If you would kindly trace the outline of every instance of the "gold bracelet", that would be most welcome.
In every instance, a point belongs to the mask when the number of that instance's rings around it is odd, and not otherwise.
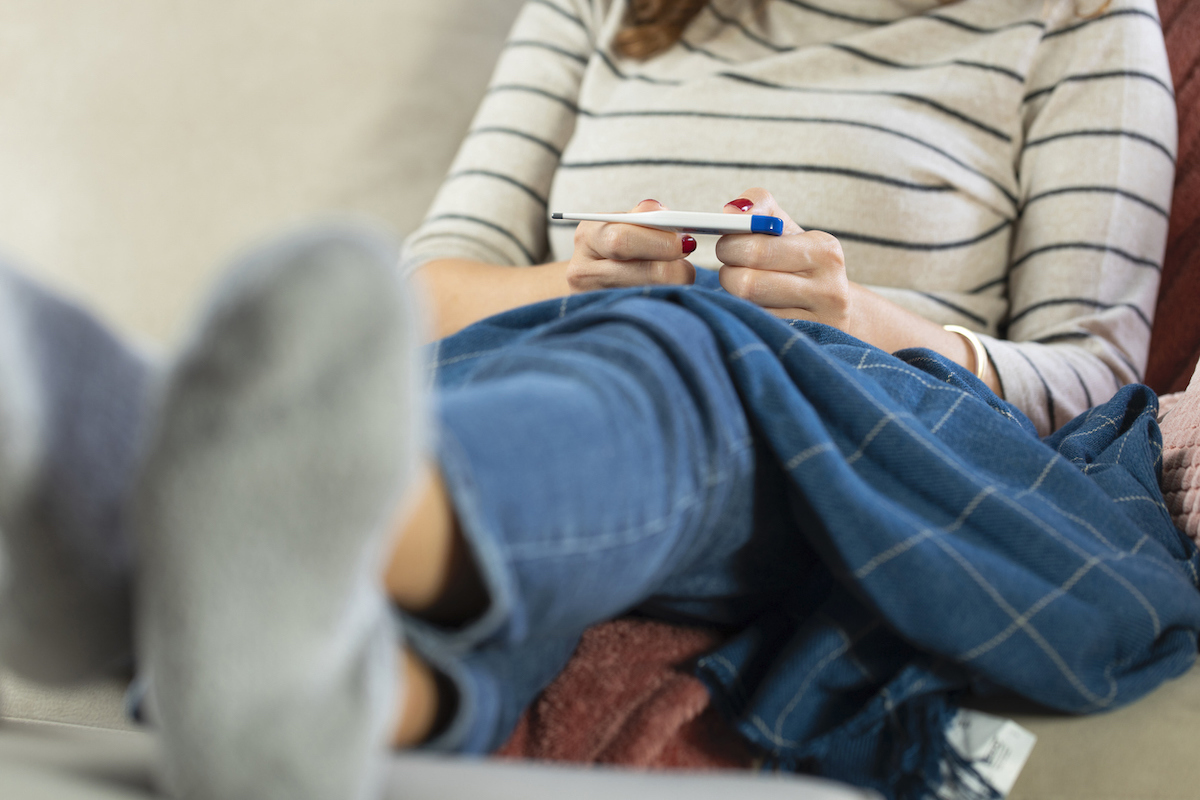
[[[944,325],[944,330],[961,335],[969,342],[974,355],[974,373],[977,378],[986,382],[988,363],[988,353],[979,338],[973,331],[958,325]]]

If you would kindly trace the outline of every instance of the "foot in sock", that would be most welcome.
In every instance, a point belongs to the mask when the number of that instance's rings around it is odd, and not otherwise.
[[[89,314],[0,263],[0,661],[31,679],[52,683],[70,682],[129,668],[132,654],[130,594],[132,551],[120,514],[135,463],[153,369],[147,359],[127,346]]]
[[[381,587],[385,546],[419,453],[422,419],[416,324],[403,285],[394,272],[395,253],[381,237],[352,228],[330,228],[298,234],[252,255],[223,282],[169,373],[131,509],[139,552],[138,617],[139,665],[149,677],[149,711],[163,738],[167,784],[185,798],[358,798],[375,791],[398,705],[400,640]]]
[[[1162,489],[1167,506],[1177,527],[1186,533],[1200,546],[1200,365],[1198,365],[1187,389],[1176,401],[1162,420],[1163,458]]]

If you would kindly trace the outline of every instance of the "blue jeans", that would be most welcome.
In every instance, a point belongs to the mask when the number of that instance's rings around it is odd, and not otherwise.
[[[445,358],[438,365],[438,459],[463,531],[491,598],[485,614],[461,629],[447,630],[408,617],[403,624],[410,643],[454,682],[459,692],[459,712],[433,747],[481,754],[501,745],[530,701],[565,665],[585,627],[635,609],[716,625],[740,625],[758,613],[773,595],[795,584],[797,565],[812,558],[785,511],[784,473],[758,446],[709,326],[678,306],[637,296],[600,308],[588,308],[532,330],[504,346]]]
[[[1130,386],[1042,442],[1029,421],[963,368],[921,348],[890,355],[824,325],[782,321],[721,291],[661,287],[584,295],[536,304],[483,321],[444,342],[440,351],[441,465],[493,602],[482,618],[456,632],[410,625],[413,642],[459,683],[465,704],[439,745],[477,753],[500,743],[529,699],[563,666],[582,627],[635,607],[729,625],[738,632],[696,666],[717,707],[773,767],[804,770],[894,793],[936,782],[958,693],[972,687],[1003,687],[1053,708],[1083,713],[1128,703],[1194,664],[1200,620],[1200,554],[1162,509],[1157,401],[1146,387]]]

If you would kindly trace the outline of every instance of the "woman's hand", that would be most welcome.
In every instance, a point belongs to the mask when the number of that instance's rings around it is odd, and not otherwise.
[[[581,222],[576,229],[573,254],[566,271],[567,282],[572,292],[655,284],[692,284],[695,278],[695,268],[684,257],[695,250],[696,240],[691,236],[624,223]],[[633,208],[633,212],[663,210],[663,206],[655,200],[644,200]]]
[[[723,263],[719,275],[720,283],[730,293],[759,305],[771,313],[784,318],[812,320],[830,325],[854,335],[853,285],[848,281],[842,249],[836,237],[817,231],[804,231],[779,206],[770,193],[755,187],[725,206],[725,212],[776,216],[784,221],[783,234],[778,237],[755,234],[732,234],[723,236],[716,245],[716,256]]]

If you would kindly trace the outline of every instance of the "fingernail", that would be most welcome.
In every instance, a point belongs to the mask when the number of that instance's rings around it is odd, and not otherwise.
[[[754,203],[753,201],[746,198],[739,198],[726,204],[728,206],[733,206],[744,212],[753,207]]]
[[[646,199],[640,202],[639,205],[649,202],[649,203],[653,203],[657,205],[661,205],[658,200],[652,199]]]
[[[696,240],[691,235],[684,235],[682,238],[682,250],[685,255],[694,252],[697,246]]]

